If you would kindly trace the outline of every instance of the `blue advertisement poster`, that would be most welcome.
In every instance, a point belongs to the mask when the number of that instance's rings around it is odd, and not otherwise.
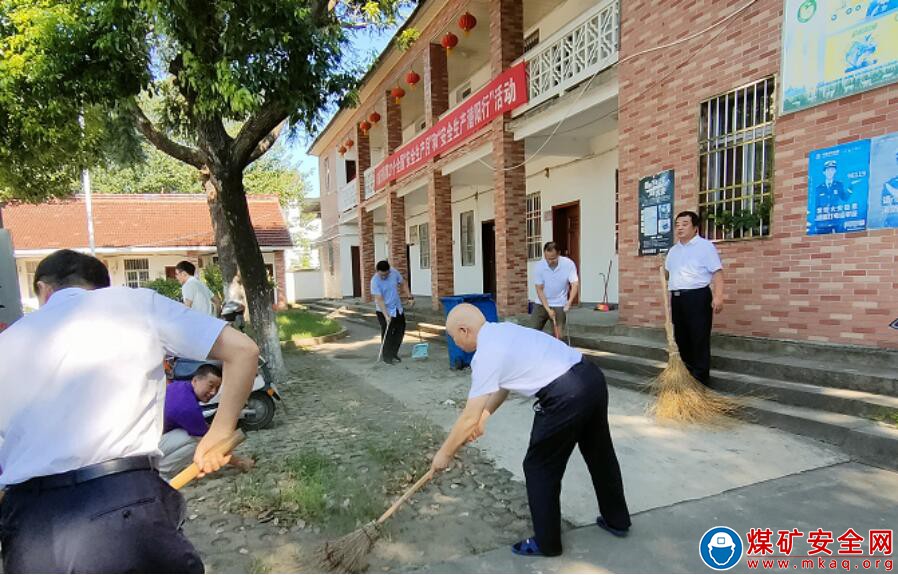
[[[871,144],[870,185],[867,229],[882,228],[898,228],[898,133],[892,133],[884,136],[873,138]]]
[[[867,219],[870,155],[870,140],[862,140],[830,148],[812,151],[809,155],[808,180],[809,184],[807,234],[814,235],[860,231],[866,229]]]

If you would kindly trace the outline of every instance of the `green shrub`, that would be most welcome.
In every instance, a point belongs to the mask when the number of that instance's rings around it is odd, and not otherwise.
[[[164,296],[179,302],[181,301],[181,285],[175,278],[158,278],[147,283],[144,287],[151,289]]]

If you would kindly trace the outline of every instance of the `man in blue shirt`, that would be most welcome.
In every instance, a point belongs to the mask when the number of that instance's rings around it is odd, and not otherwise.
[[[370,289],[371,293],[375,300],[377,317],[381,327],[381,336],[383,343],[381,356],[384,362],[391,365],[401,361],[398,354],[405,332],[406,322],[400,294],[400,290],[411,306],[414,300],[409,291],[407,284],[398,271],[392,268],[385,259],[376,264],[376,274],[371,278]]]

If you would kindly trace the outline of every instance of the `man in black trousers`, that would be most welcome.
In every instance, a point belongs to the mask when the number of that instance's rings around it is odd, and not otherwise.
[[[459,447],[483,434],[487,418],[499,408],[511,391],[536,398],[534,419],[527,453],[523,464],[529,503],[535,535],[512,545],[512,553],[528,556],[554,556],[562,553],[560,496],[562,480],[568,460],[575,446],[579,447],[590,473],[601,514],[597,519],[598,526],[618,537],[626,537],[631,523],[625,498],[620,469],[614,450],[607,417],[608,393],[604,376],[596,365],[584,359],[581,353],[543,332],[510,323],[487,323],[482,313],[471,304],[460,304],[451,311],[447,319],[446,330],[458,346],[466,352],[476,352],[471,363],[472,383],[466,406],[433,460],[431,471],[438,472],[448,467]]]
[[[718,252],[714,244],[698,235],[699,216],[693,211],[685,211],[678,214],[675,224],[675,232],[678,242],[668,251],[665,266],[669,280],[668,285],[671,301],[671,312],[675,338],[682,359],[695,379],[707,386],[710,382],[710,340],[714,313],[721,313],[724,300],[722,266]]]
[[[404,337],[406,326],[406,319],[401,299],[404,295],[409,305],[413,305],[414,299],[410,292],[407,284],[401,274],[386,261],[382,260],[376,264],[376,272],[370,281],[370,290],[375,302],[377,318],[380,324],[382,344],[381,351],[381,360],[390,365],[401,362],[398,354]]]

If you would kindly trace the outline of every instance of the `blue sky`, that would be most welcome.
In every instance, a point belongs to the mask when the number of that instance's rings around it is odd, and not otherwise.
[[[351,50],[354,62],[370,62],[381,53],[395,32],[405,19],[403,18],[396,26],[390,29],[376,32],[368,31],[355,31],[351,40]],[[287,146],[287,154],[293,164],[303,172],[307,174],[310,187],[307,197],[319,197],[320,193],[317,166],[317,158],[307,155],[306,152],[315,137],[303,136],[283,143]],[[331,114],[324,119],[324,126],[329,121],[333,114]],[[406,10],[405,17],[409,14],[411,10]]]

